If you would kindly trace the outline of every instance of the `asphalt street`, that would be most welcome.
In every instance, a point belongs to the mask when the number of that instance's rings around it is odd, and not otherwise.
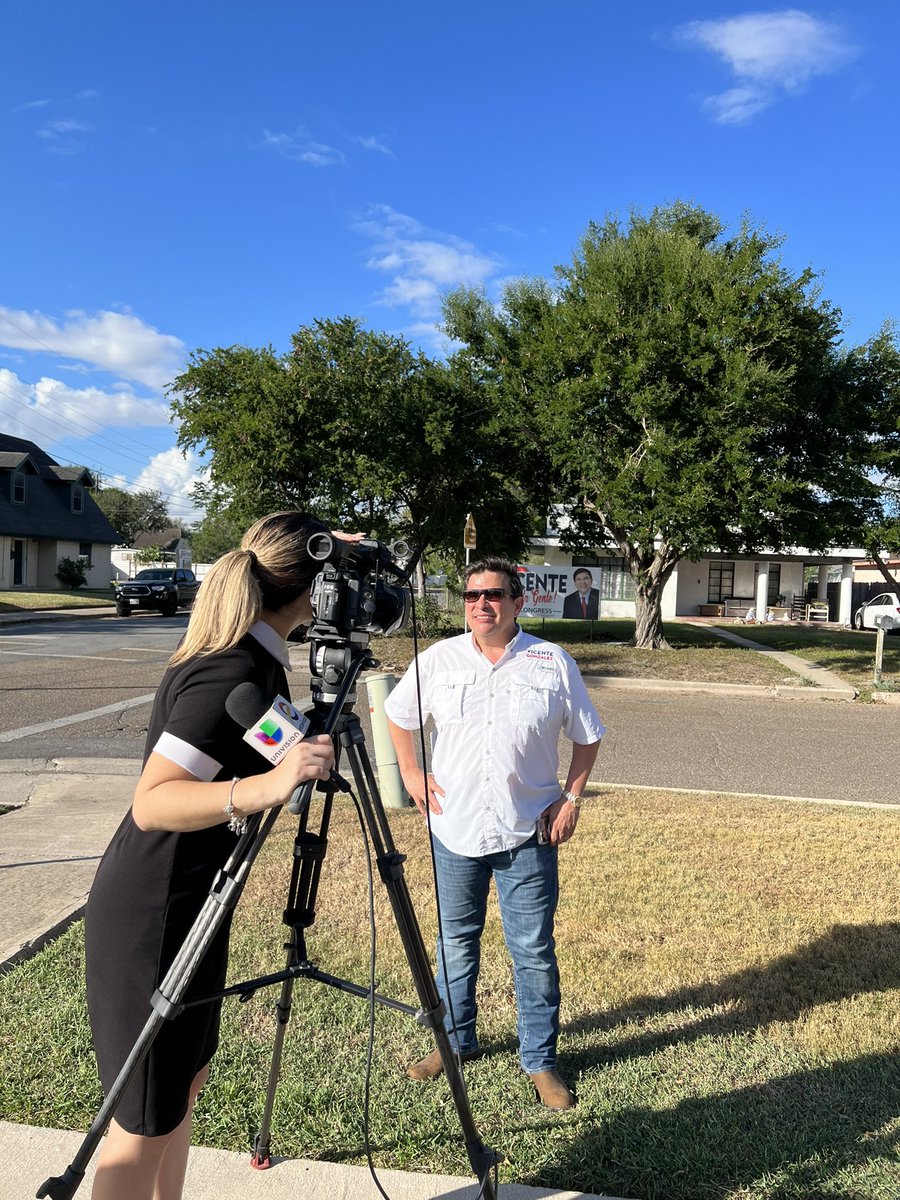
[[[864,704],[654,691],[650,686],[622,692],[589,683],[608,730],[594,774],[602,782],[878,802],[896,800],[894,764],[900,723],[896,709]],[[92,619],[0,628],[0,759],[141,759],[151,701],[167,659],[182,634],[188,617],[161,618],[149,613],[126,621]],[[296,700],[306,694],[306,648],[298,646],[291,655],[296,667],[291,687]],[[365,727],[368,715],[364,694],[357,708]]]

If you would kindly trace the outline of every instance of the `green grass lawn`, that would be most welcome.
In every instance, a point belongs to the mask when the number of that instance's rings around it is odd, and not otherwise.
[[[828,630],[785,625],[776,622],[745,627],[726,626],[733,632],[771,648],[794,653],[831,671],[860,689],[871,688],[873,681],[876,633],[870,631]],[[883,677],[900,683],[900,636],[889,635],[885,638],[883,662]]]
[[[576,839],[561,852],[562,895],[557,928],[563,989],[560,1070],[576,1086],[580,1105],[567,1115],[541,1109],[516,1061],[513,983],[493,904],[486,929],[479,1003],[486,1057],[465,1067],[472,1110],[485,1142],[504,1154],[500,1180],[650,1200],[895,1200],[900,1193],[900,1023],[900,898],[897,881],[900,813],[888,811],[609,790],[585,807]],[[84,1013],[81,925],[0,981],[0,1112],[13,1121],[84,1129],[100,1101]],[[273,1128],[273,1149],[277,1154],[360,1162],[367,1005],[317,983],[297,983]],[[470,1175],[446,1082],[416,1084],[405,1078],[403,1065],[430,1049],[428,1033],[403,1014],[378,1011],[372,1082],[372,1141],[378,1165]],[[226,1002],[221,1049],[197,1112],[196,1141],[240,1151],[248,1147],[261,1111],[274,1028],[273,989],[246,1003]],[[336,806],[309,953],[323,969],[364,983],[369,975],[364,861],[356,818],[348,802]],[[232,980],[275,969],[284,962],[282,917],[296,823],[284,816],[256,865],[234,921]],[[415,812],[389,814],[399,848],[408,854],[407,879],[429,949],[436,926],[423,827]],[[415,1004],[411,982],[382,887],[376,883],[379,991]]]
[[[95,607],[109,606],[115,603],[113,589],[80,589],[76,591],[60,591],[52,590],[28,592],[17,590],[0,591],[0,612],[28,611],[35,610]]]

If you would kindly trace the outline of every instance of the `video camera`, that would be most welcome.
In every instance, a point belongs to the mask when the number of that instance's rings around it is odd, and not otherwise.
[[[313,560],[322,562],[323,568],[313,583],[311,593],[314,621],[307,636],[319,639],[347,639],[359,634],[394,634],[406,625],[410,609],[409,578],[415,564],[415,557],[407,543],[399,541],[389,545],[370,538],[351,543],[325,533],[311,535],[307,543],[307,551]]]

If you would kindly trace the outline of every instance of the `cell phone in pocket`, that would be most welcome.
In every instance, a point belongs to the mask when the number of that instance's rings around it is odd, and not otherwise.
[[[542,813],[538,820],[536,828],[538,845],[545,845],[550,843],[550,823],[548,813]]]

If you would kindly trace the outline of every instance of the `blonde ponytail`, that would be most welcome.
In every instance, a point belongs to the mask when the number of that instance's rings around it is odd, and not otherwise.
[[[243,537],[240,549],[228,552],[216,561],[203,581],[193,605],[186,636],[170,660],[170,665],[175,665],[195,656],[228,649],[237,644],[260,618],[264,610],[276,611],[308,591],[321,565],[310,558],[306,548],[309,537],[314,533],[327,531],[327,526],[305,513],[289,511],[272,514],[257,521]]]

